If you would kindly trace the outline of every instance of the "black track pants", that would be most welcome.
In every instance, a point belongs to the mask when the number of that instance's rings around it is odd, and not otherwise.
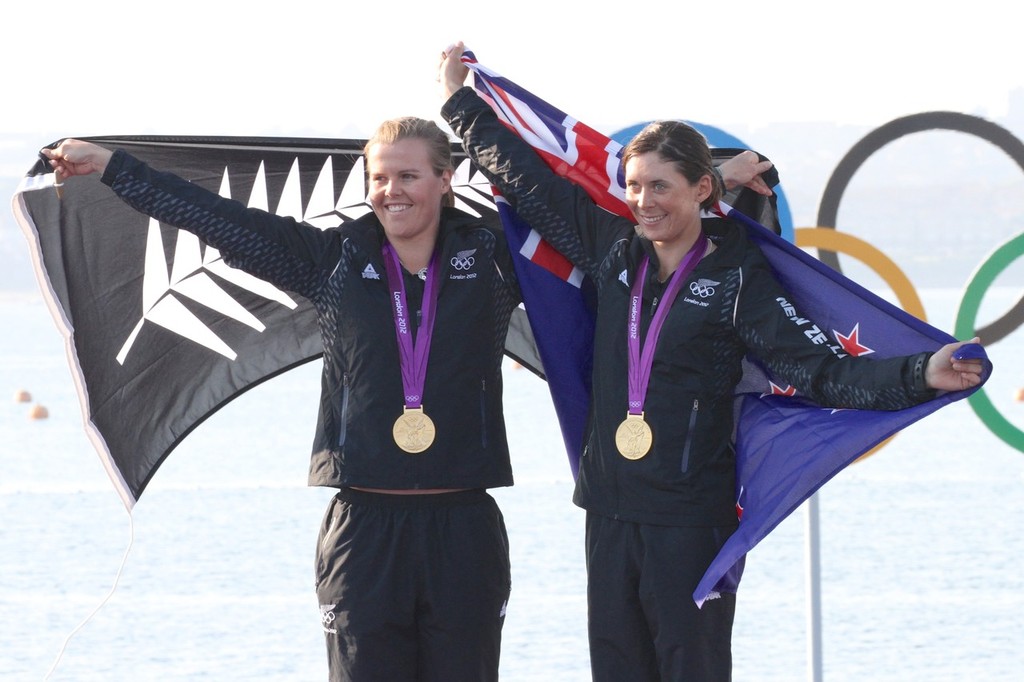
[[[676,682],[723,682],[731,679],[731,634],[735,609],[735,594],[728,594],[705,602],[698,610],[691,595],[716,553],[736,527],[702,528],[655,526],[620,521],[588,513],[586,523],[589,629],[592,674],[595,682],[649,681]]]
[[[343,490],[331,501],[320,532],[316,563],[317,591],[327,644],[331,681],[441,682],[497,680],[501,631],[510,588],[508,540],[502,516],[493,498],[482,490],[426,495],[392,495]]]

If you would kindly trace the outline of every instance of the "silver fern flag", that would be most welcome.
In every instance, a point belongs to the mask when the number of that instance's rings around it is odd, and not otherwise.
[[[322,348],[313,307],[304,299],[226,265],[218,252],[189,233],[160,223],[132,209],[101,184],[97,175],[72,178],[61,188],[42,159],[24,177],[13,199],[14,212],[29,242],[40,287],[63,334],[88,433],[125,505],[131,510],[165,458],[198,425],[237,395],[276,375],[321,356]],[[365,140],[343,139],[131,136],[86,138],[108,148],[123,148],[145,162],[253,207],[298,219],[325,230],[367,213],[362,151]],[[489,185],[473,172],[460,147],[455,147],[457,171],[454,181],[457,208],[498,221]],[[509,335],[508,354],[543,376],[524,317],[519,314]]]

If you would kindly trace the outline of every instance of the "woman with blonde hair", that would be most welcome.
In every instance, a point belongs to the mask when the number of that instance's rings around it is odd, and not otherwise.
[[[126,153],[71,139],[44,153],[57,173],[66,177],[95,173],[126,203],[166,224],[190,230],[219,251],[228,263],[308,299],[316,309],[324,347],[321,397],[309,476],[309,484],[339,488],[323,519],[316,551],[316,585],[332,680],[432,681],[497,680],[501,632],[510,591],[509,547],[502,515],[487,488],[513,485],[503,414],[501,364],[506,330],[520,295],[506,244],[500,232],[452,206],[450,139],[434,122],[406,117],[383,123],[365,148],[369,203],[374,212],[326,231],[226,199],[171,174],[158,172]]]

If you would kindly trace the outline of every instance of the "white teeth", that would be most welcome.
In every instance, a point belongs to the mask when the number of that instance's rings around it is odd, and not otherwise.
[[[393,213],[402,212],[410,207],[407,205],[391,205],[384,207],[388,212]]]

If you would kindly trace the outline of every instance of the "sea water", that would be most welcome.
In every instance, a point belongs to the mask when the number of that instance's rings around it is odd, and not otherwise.
[[[245,394],[206,421],[170,455],[129,516],[87,438],[62,339],[38,296],[0,296],[0,680],[43,680],[61,657],[49,680],[162,680],[324,680],[328,667],[313,587],[313,554],[317,528],[332,491],[304,485],[318,396],[318,362],[302,366]],[[1024,455],[993,434],[965,401],[943,409],[897,435],[883,450],[847,468],[820,491],[821,650],[825,680],[1024,680],[1024,532]],[[570,504],[573,482],[544,383],[529,372],[505,367],[505,404],[517,485],[493,492],[505,515],[511,543],[513,586],[502,640],[501,677],[508,682],[589,680],[582,511]],[[733,642],[736,681],[809,680],[807,513],[802,507],[750,553],[739,595]],[[1014,396],[1024,385],[1024,333],[1019,331],[987,349],[997,368],[985,391],[1017,430],[1024,428],[1024,404]],[[960,292],[931,289],[921,294],[935,325],[949,330]],[[1010,290],[995,297],[993,316],[1009,308],[1021,292]],[[47,407],[48,419],[28,418],[33,403]],[[32,403],[16,403],[11,396],[20,388],[32,393]]]

